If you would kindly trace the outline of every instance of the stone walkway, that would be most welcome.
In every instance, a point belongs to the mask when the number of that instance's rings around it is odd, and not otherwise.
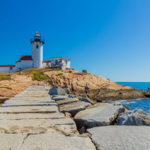
[[[0,150],[95,150],[95,147],[90,138],[84,135],[80,135],[77,130],[74,121],[70,118],[66,118],[63,113],[60,113],[58,109],[58,104],[53,100],[52,100],[50,96],[43,86],[29,86],[26,90],[7,101],[0,107]]]

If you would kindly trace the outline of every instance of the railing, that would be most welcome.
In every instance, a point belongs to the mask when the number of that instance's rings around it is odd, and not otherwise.
[[[44,44],[45,42],[45,40],[43,39],[37,39],[34,38],[30,39],[31,44],[33,42],[40,42]]]

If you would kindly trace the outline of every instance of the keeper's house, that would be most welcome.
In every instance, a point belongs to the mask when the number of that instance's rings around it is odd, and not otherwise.
[[[60,67],[62,69],[70,68],[70,63],[71,59],[63,57],[54,57],[49,60],[43,61],[43,45],[45,41],[42,38],[41,40],[41,36],[37,33],[34,37],[34,39],[31,39],[32,47],[32,55],[22,55],[19,61],[16,61],[15,65],[0,65],[0,72],[15,72],[26,69],[33,68],[37,68],[54,67]]]

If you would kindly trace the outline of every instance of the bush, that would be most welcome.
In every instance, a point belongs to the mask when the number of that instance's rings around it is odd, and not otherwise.
[[[87,73],[87,70],[82,70],[83,73]]]
[[[63,73],[59,73],[57,74],[58,76],[63,75]]]
[[[56,67],[56,71],[59,71],[61,69],[57,68]]]
[[[11,80],[11,76],[0,76],[0,81],[3,80]]]
[[[33,76],[32,79],[35,80],[40,81],[45,80],[49,80],[49,77],[47,75],[43,75],[43,73],[39,72],[32,72]]]

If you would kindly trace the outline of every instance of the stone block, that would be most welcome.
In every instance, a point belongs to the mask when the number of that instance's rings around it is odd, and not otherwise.
[[[0,114],[0,120],[21,120],[36,119],[60,119],[65,118],[64,114],[62,113],[53,113],[49,114],[43,113],[23,113],[19,114]]]
[[[54,113],[59,112],[58,109],[58,107],[56,106],[50,106],[52,107],[46,106],[22,106],[18,107],[1,107],[0,110],[0,114],[5,114],[5,113],[9,114],[10,113],[14,114],[21,113]]]
[[[85,126],[86,128],[90,128],[98,126],[103,126],[110,125],[116,118],[121,112],[124,112],[124,108],[121,106],[100,106],[102,107],[97,107],[89,109],[87,109],[79,112],[79,114],[78,112],[74,118],[75,121],[80,127]]]
[[[70,99],[59,100],[55,102],[59,105],[71,103],[78,102],[80,100],[77,98],[68,98]]]
[[[150,143],[149,145],[150,137],[150,128],[145,126],[109,126],[105,127],[97,127],[86,130],[92,135],[92,140],[98,150],[149,150],[150,148]]]
[[[59,134],[43,134],[39,135],[29,135],[24,142],[22,146],[22,148],[25,148],[30,150],[30,148],[34,148],[42,150],[96,150],[94,145],[90,139],[86,136],[71,136],[73,137],[66,136]],[[20,150],[22,150],[21,148]]]
[[[78,101],[80,102],[76,102],[62,105],[59,106],[59,110],[62,112],[67,112],[71,113],[72,116],[75,116],[75,114],[82,110],[91,105],[92,104],[84,102]]]

